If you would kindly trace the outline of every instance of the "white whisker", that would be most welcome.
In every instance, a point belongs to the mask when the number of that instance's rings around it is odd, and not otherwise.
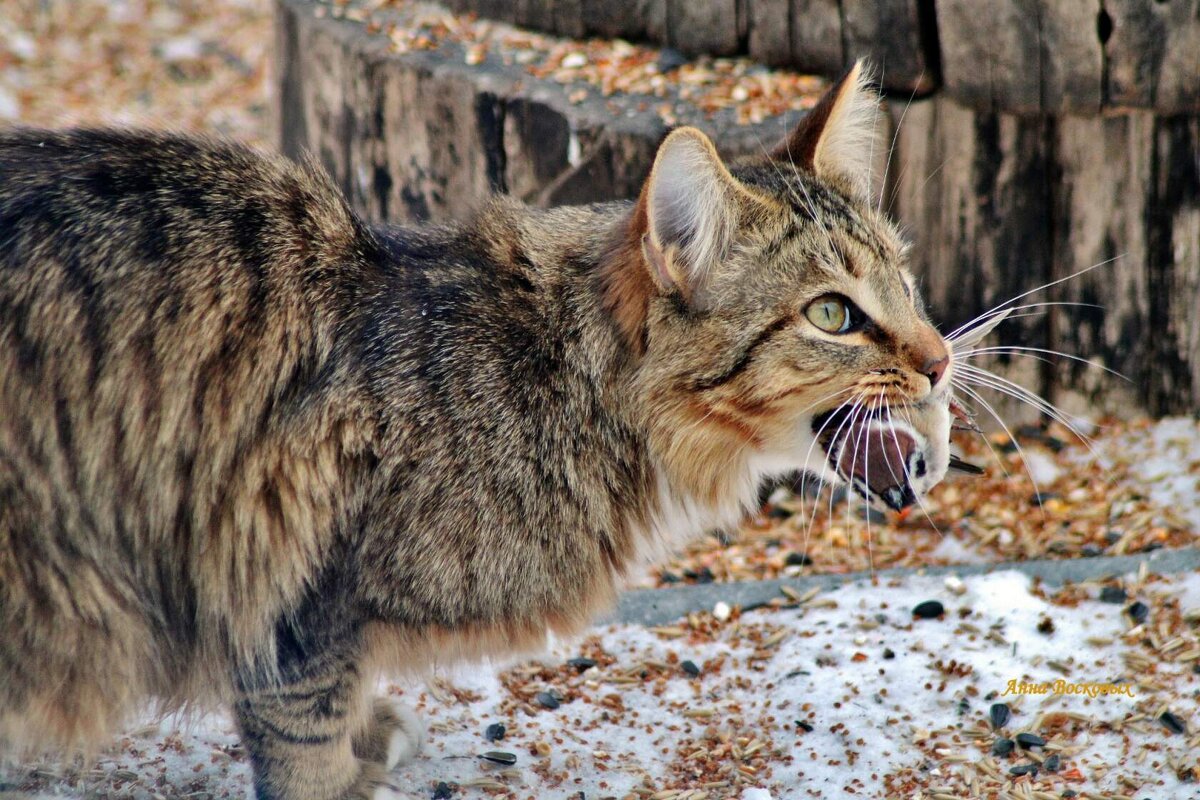
[[[986,445],[1007,479],[1011,476],[1004,461],[996,450],[987,436],[980,433],[979,435]],[[951,379],[955,389],[960,390],[965,394],[969,394],[975,400],[982,402],[982,399],[964,383],[955,377]]]
[[[966,351],[962,357],[966,358],[981,355],[1025,355],[1029,353],[1041,353],[1079,362],[1083,364],[1101,369],[1127,382],[1133,383],[1128,377],[1114,370],[1081,357],[1055,350],[1033,347],[1007,345],[982,348],[973,348]],[[1050,359],[1038,358],[1040,360],[1053,363]]]
[[[1122,258],[1126,254],[1120,254],[1061,278],[1036,287],[1002,302],[963,325],[953,333],[945,338],[950,338],[960,334],[963,329],[1004,310],[1011,304],[1032,294],[1052,287],[1085,274]]]
[[[971,378],[977,383],[988,386],[1024,402],[1064,425],[1071,432],[1090,446],[1090,438],[1076,428],[1066,413],[1044,398],[1032,391],[1008,379],[982,367],[960,364],[960,373]]]
[[[1025,455],[1024,451],[1016,437],[989,402],[978,393],[966,385],[959,385],[963,390],[983,406],[992,416],[1002,428],[1012,443],[1025,469],[1026,473],[1034,487],[1037,498],[1039,509],[1042,513],[1044,520],[1044,508],[1042,507],[1041,492],[1039,485],[1030,467],[1029,462]]]
[[[959,340],[969,337],[972,332],[994,317],[1003,315],[1005,319],[1016,318],[1024,315],[1014,315],[1013,312],[1054,307],[1078,307],[1098,309],[1104,310],[1104,306],[1096,304],[1071,301],[1043,301],[1013,306],[999,307],[983,313],[971,320],[961,325],[945,337],[952,341]]]

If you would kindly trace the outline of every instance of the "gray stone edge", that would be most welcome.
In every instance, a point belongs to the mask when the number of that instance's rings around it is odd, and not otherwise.
[[[890,569],[833,575],[827,574],[746,582],[714,583],[659,589],[630,590],[621,594],[616,609],[597,624],[606,624],[615,622],[648,626],[665,624],[679,619],[692,612],[711,611],[718,601],[746,609],[761,607],[773,600],[787,600],[783,586],[801,595],[815,588],[826,591],[850,584],[872,581],[885,581],[916,576],[957,576],[962,577],[1007,571],[1015,571],[1054,586],[1119,576],[1137,572],[1144,563],[1150,573],[1165,575],[1200,570],[1200,547],[1152,551],[1142,554],[1071,559],[1055,559]]]

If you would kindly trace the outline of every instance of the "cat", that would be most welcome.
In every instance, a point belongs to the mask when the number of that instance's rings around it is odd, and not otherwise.
[[[949,452],[951,349],[926,318],[897,228],[870,203],[871,136],[879,103],[860,62],[834,86],[773,153],[728,166],[700,130],[680,127],[665,137],[638,200],[539,211],[496,196],[469,223],[413,229],[371,228],[357,217],[318,167],[199,138],[109,130],[0,132],[0,739],[11,748],[99,743],[150,697],[165,707],[228,703],[250,758],[257,797],[274,800],[343,800],[387,797],[386,770],[417,752],[423,732],[412,712],[369,693],[379,670],[422,670],[433,662],[534,650],[548,635],[577,632],[613,601],[618,582],[633,566],[746,513],[763,478],[799,469],[851,485],[871,501],[900,508],[919,499],[946,474]]]

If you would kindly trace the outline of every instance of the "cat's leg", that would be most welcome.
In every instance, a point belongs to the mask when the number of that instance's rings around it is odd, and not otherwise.
[[[369,701],[354,662],[344,659],[322,659],[322,664],[305,663],[302,675],[291,674],[279,682],[258,681],[252,688],[243,687],[234,709],[254,771],[255,792],[259,800],[381,800],[400,796],[386,783],[387,761],[392,751],[405,755],[410,738],[400,716],[393,718]]]

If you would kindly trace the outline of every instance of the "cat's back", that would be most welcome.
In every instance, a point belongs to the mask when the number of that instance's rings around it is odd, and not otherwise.
[[[106,130],[40,131],[0,132],[0,410],[0,454],[22,449],[11,437],[53,430],[59,442],[30,457],[48,463],[52,455],[121,456],[122,447],[107,447],[104,438],[117,436],[128,453],[152,463],[158,450],[212,455],[201,439],[236,438],[255,416],[286,395],[296,400],[331,356],[339,326],[344,326],[370,260],[372,238],[321,173],[235,144],[161,133]]]
[[[0,132],[0,263],[5,267],[0,275],[8,284],[41,273],[52,259],[77,276],[103,285],[149,273],[196,279],[200,270],[228,281],[285,271],[353,246],[363,231],[335,189],[317,172],[234,143],[154,132],[95,129],[52,131],[18,129]]]
[[[351,360],[338,351],[373,262],[374,240],[319,171],[231,144],[164,134],[97,130],[57,131],[0,131],[0,632],[23,649],[0,648],[0,743],[9,710],[94,706],[99,720],[140,692],[176,692],[201,639],[251,641],[322,556],[368,433],[359,428]],[[71,669],[108,676],[100,696],[62,697]],[[55,738],[74,739],[81,733],[65,722]],[[309,522],[303,529],[283,526],[285,515]]]

